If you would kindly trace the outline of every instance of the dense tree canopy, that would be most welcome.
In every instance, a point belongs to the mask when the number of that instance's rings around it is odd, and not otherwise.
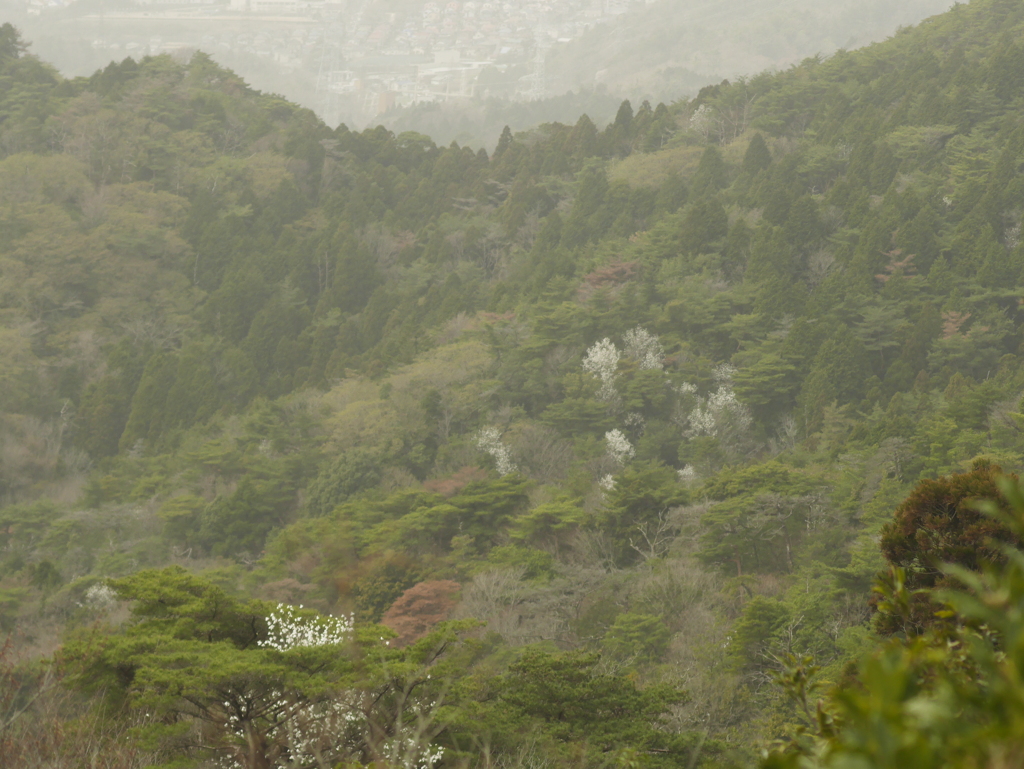
[[[220,759],[256,766],[387,762],[419,767],[561,765],[752,766],[761,748],[808,725],[803,707],[771,683],[780,675],[797,688],[861,678],[828,705],[852,730],[819,738],[853,742],[871,716],[872,687],[901,680],[900,707],[964,682],[930,677],[936,656],[972,647],[964,668],[1006,673],[977,644],[996,648],[965,599],[934,623],[933,588],[992,590],[944,563],[1012,578],[1017,528],[985,518],[971,505],[1024,463],[1022,334],[1024,105],[1019,66],[1024,9],[1010,0],[975,0],[878,45],[715,86],[675,105],[625,104],[606,128],[587,118],[504,135],[493,155],[408,134],[325,126],[314,114],[252,88],[208,57],[126,59],[85,78],[65,79],[31,55],[11,27],[0,34],[0,628],[23,651],[28,718],[0,722],[0,747],[14,728],[41,764],[79,761],[97,738],[113,767]],[[297,630],[341,640],[289,645],[272,641],[283,622]],[[880,645],[889,650],[855,674],[850,663]],[[58,652],[58,667],[31,667]]]

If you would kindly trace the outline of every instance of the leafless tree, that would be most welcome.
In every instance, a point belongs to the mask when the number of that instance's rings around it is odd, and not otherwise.
[[[645,560],[660,558],[668,551],[679,529],[679,525],[670,514],[667,508],[658,513],[657,518],[653,521],[639,523],[634,526],[636,534],[629,538],[630,547],[634,550]]]

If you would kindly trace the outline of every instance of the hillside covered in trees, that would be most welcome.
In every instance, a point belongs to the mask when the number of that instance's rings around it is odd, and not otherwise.
[[[503,137],[494,152],[435,144],[421,133],[334,129],[281,98],[259,93],[200,53],[183,65],[164,57],[114,63],[90,77],[67,80],[32,55],[10,24],[0,28],[0,635],[0,763],[5,766],[470,767],[1015,766],[1021,755],[1024,501],[1008,476],[1024,465],[1024,238],[1024,7],[1016,0],[975,0],[878,45],[704,90],[688,103],[623,105],[609,126],[548,124]],[[973,502],[1008,495],[985,515]]]
[[[857,48],[888,37],[897,29],[950,9],[951,0],[905,0],[897,4],[874,0],[835,0],[826,4],[805,0],[656,0],[629,5],[630,10],[611,23],[590,28],[580,38],[553,46],[547,60],[553,94],[568,88],[607,86],[610,92],[627,96],[643,93],[667,100],[691,94],[709,81],[757,71],[784,69],[812,52],[829,55],[841,48]]]

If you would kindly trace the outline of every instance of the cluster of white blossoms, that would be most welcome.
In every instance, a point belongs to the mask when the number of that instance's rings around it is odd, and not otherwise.
[[[664,366],[664,350],[657,336],[638,326],[623,334],[624,349],[622,353],[609,338],[604,338],[589,348],[582,362],[583,370],[598,377],[602,383],[597,395],[603,401],[615,401],[618,396],[615,385],[620,360],[623,355],[635,361],[641,370],[662,370]],[[635,449],[621,429],[613,429],[605,433],[606,450],[608,457],[620,466],[635,457]],[[643,415],[637,412],[631,412],[624,417],[624,425],[642,433],[645,423]],[[598,479],[598,486],[604,491],[611,491],[615,485],[614,477],[610,473]]]
[[[664,350],[657,336],[652,334],[642,327],[638,326],[626,332],[623,336],[626,356],[636,360],[640,369],[648,370],[653,369],[661,370],[664,365]]]
[[[315,765],[322,747],[330,744],[352,724],[365,721],[365,716],[358,707],[358,699],[354,693],[348,693],[327,701],[311,702],[273,689],[267,696],[274,704],[277,723],[266,733],[269,738],[287,745],[291,765]],[[354,622],[352,617],[301,616],[302,606],[280,604],[266,618],[268,632],[267,639],[258,641],[258,646],[283,652],[298,648],[332,646],[348,642],[352,637]],[[239,717],[236,705],[226,701],[223,705],[225,713],[225,726],[243,745],[247,730]],[[222,769],[242,769],[248,764],[242,755],[233,749],[218,762]]]
[[[675,391],[685,399],[680,405],[680,412],[674,419],[684,430],[689,437],[707,436],[712,437],[724,437],[728,434],[745,433],[752,425],[752,418],[748,408],[738,399],[733,389],[732,380],[737,370],[729,364],[724,363],[715,367],[712,372],[712,377],[718,384],[717,390],[704,397],[697,395],[698,389],[695,385],[685,382],[674,387]]]
[[[602,384],[597,396],[603,400],[612,400],[616,395],[616,391],[614,386],[618,364],[620,359],[620,353],[615,345],[608,337],[592,345],[581,364],[584,370],[599,377]]]
[[[105,583],[100,582],[93,585],[88,588],[84,596],[85,604],[93,608],[107,608],[114,605],[117,601],[117,596],[114,590]]]
[[[330,699],[314,702],[275,689],[267,693],[277,723],[266,732],[270,740],[287,746],[287,763],[273,763],[274,767],[321,766],[324,750],[330,751],[349,735],[367,729],[367,716],[360,706],[360,695],[354,691],[334,693]],[[353,617],[300,616],[301,607],[280,604],[267,618],[268,638],[259,642],[259,646],[282,651],[305,647],[320,647],[341,644],[350,640],[354,629]],[[397,735],[380,747],[392,766],[407,769],[432,769],[442,758],[445,750],[422,739],[416,729],[399,726]],[[222,769],[244,769],[248,764],[244,755],[247,731],[239,716],[237,704],[224,701],[224,727],[239,739],[217,763]],[[430,717],[437,704],[432,702],[425,706],[409,703],[418,719]]]
[[[701,104],[692,114],[689,121],[689,127],[707,141],[709,135],[714,123],[714,118],[713,111],[705,104]]]
[[[495,461],[497,471],[502,477],[518,470],[516,463],[512,460],[510,448],[501,441],[501,433],[496,427],[488,427],[480,430],[476,439],[477,447],[492,457]]]
[[[258,646],[284,651],[300,647],[316,647],[346,643],[351,637],[353,629],[353,617],[302,617],[298,613],[303,607],[296,607],[285,604],[279,604],[277,609],[267,616],[268,638],[258,642]]]
[[[639,368],[645,370],[654,369],[661,370],[664,365],[664,350],[657,336],[638,326],[623,334],[624,352],[620,351],[612,341],[606,337],[589,348],[582,362],[582,368],[600,379],[602,384],[597,397],[607,401],[616,398],[615,383],[619,361],[623,354],[637,362]]]
[[[736,368],[730,364],[726,363],[721,363],[712,370],[712,377],[716,382],[728,384],[731,387],[732,380],[737,372]]]
[[[1005,237],[1004,235],[1005,244],[1008,250],[1014,250],[1021,244],[1022,224],[1020,221],[1005,229]]]
[[[690,465],[686,465],[677,471],[679,482],[685,485],[688,485],[698,480],[698,476],[694,467]]]
[[[740,430],[746,430],[750,426],[752,419],[746,406],[739,401],[730,384],[721,384],[717,390],[706,397],[698,397],[696,406],[688,417],[690,433],[695,436],[704,436],[717,437],[725,424],[731,423]]]
[[[635,428],[642,432],[645,426],[646,421],[641,413],[637,412],[631,412],[625,416],[624,420],[625,426]]]
[[[335,699],[314,703],[286,699],[281,692],[272,692],[270,696],[278,698],[275,707],[278,723],[266,733],[272,741],[280,741],[287,745],[287,764],[284,757],[273,767],[323,766],[323,754],[367,727],[367,715],[359,708],[359,697],[353,692],[335,695]],[[398,733],[378,748],[385,765],[397,769],[432,769],[443,757],[445,748],[431,744],[412,723],[396,726]],[[221,769],[245,769],[247,762],[243,754],[246,741],[246,731],[236,715],[227,715],[226,726],[239,739],[237,744],[217,762]],[[438,705],[433,702],[426,707],[411,706],[418,717],[425,717],[429,720]],[[223,702],[224,708],[230,713],[231,703]]]
[[[386,743],[383,751],[387,766],[404,769],[430,769],[442,759],[445,751],[443,747],[424,744],[413,736],[398,736]]]
[[[607,454],[612,460],[621,465],[635,456],[635,450],[631,443],[619,429],[614,429],[605,433],[605,437]]]
[[[366,715],[358,708],[357,697],[351,692],[347,697],[316,703],[286,698],[282,692],[274,691],[270,696],[277,699],[274,705],[277,723],[266,733],[269,740],[287,744],[288,766],[319,766],[325,747],[333,745],[357,723],[357,728],[365,728]],[[246,744],[246,729],[234,712],[230,702],[222,703],[227,713],[225,725],[239,741],[217,762],[220,769],[244,769],[248,764],[242,746]],[[286,764],[274,763],[275,768]]]

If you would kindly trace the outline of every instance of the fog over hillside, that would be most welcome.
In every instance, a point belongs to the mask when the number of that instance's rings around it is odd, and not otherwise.
[[[196,49],[207,52],[261,90],[278,93],[316,111],[331,126],[342,122],[357,128],[382,123],[397,131],[416,130],[438,141],[492,146],[505,123],[517,130],[550,121],[573,122],[585,112],[599,125],[611,120],[622,98],[667,102],[689,96],[707,83],[789,66],[806,57],[883,39],[899,28],[947,9],[951,0],[660,0],[644,3],[625,0],[449,0],[237,0],[192,3],[149,0],[7,0],[0,5],[0,20],[15,23],[32,43],[32,51],[70,76],[89,74],[115,60],[164,53],[185,57]]]
[[[791,0],[658,0],[619,18],[615,23],[593,28],[574,41],[553,48],[547,60],[551,92],[604,86],[610,92],[636,96],[643,93],[661,101],[691,94],[694,85],[715,78],[736,78],[769,69],[785,68],[815,54],[828,55],[839,49],[852,49],[886,38],[901,26],[912,25],[953,5],[949,0]]]
[[[840,49],[852,49],[890,37],[899,27],[911,25],[951,7],[951,0],[906,0],[897,4],[883,0],[659,0],[632,4],[627,12],[591,27],[573,40],[559,40],[548,48],[535,48],[526,83],[543,82],[544,100],[531,102],[485,99],[422,103],[386,113],[382,122],[397,131],[416,130],[446,144],[452,140],[493,145],[505,123],[518,131],[546,121],[573,122],[584,111],[600,126],[612,120],[622,99],[667,103],[694,96],[701,87],[721,80],[786,68],[810,56],[831,54]]]

